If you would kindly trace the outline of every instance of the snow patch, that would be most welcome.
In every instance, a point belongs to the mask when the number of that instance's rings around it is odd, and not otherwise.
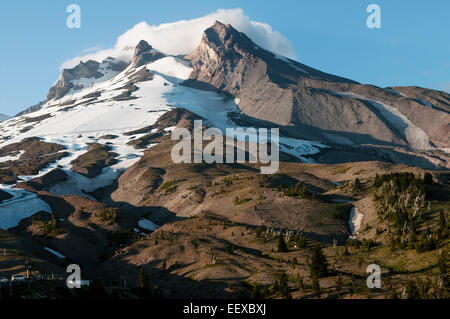
[[[46,247],[44,247],[44,249],[52,254],[57,257],[61,259],[65,259],[66,257],[58,252],[50,248]]]
[[[143,229],[150,231],[155,231],[161,227],[157,225],[147,219],[142,219],[138,222],[138,226],[142,228]]]
[[[9,156],[0,157],[0,163],[1,163],[9,161],[16,161],[20,159],[21,158],[19,157],[25,153],[25,151],[21,150],[17,155]]]
[[[12,195],[13,197],[0,203],[0,229],[6,230],[18,226],[22,220],[28,218],[37,213],[43,211],[50,213],[52,213],[50,206],[39,198],[36,194],[20,189],[9,189],[1,187],[1,189],[6,192]]]
[[[149,64],[146,66],[149,71],[153,73],[159,73],[171,77],[177,78],[183,80],[188,79],[192,71],[192,69],[187,62],[178,58],[172,57],[168,57],[161,59]]]
[[[436,108],[429,102],[421,99],[416,99],[416,101],[428,107],[434,109],[432,108]]]
[[[384,89],[398,96],[401,96],[406,98],[406,95],[395,90],[391,88],[386,88]]]
[[[307,71],[295,64],[295,61],[294,61],[290,59],[285,57],[278,54],[274,54],[275,58],[279,60],[283,61],[287,63],[292,67],[296,69],[298,71],[305,74],[309,75],[309,72]]]
[[[349,226],[353,237],[358,234],[361,227],[364,215],[359,212],[357,208],[353,206],[351,209],[350,217],[349,222]]]

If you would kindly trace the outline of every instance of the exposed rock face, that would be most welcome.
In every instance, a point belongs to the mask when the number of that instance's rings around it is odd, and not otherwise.
[[[82,62],[73,69],[64,69],[59,80],[58,81],[55,86],[50,89],[47,96],[48,100],[54,99],[58,99],[64,96],[70,89],[74,87],[73,80],[83,78],[99,78],[104,75],[98,71],[99,67],[99,63],[95,61],[87,61],[86,63]]]
[[[237,31],[231,26],[218,22],[213,26],[205,31],[200,45],[195,52],[186,57],[192,62],[194,70],[191,76],[192,81],[186,83],[195,86],[206,83],[217,89],[225,91],[240,99],[239,105],[244,112],[259,119],[274,120],[276,124],[287,125],[293,121],[293,106],[295,91],[289,87],[295,85],[300,81],[304,81],[306,76],[331,81],[339,81],[343,83],[355,83],[355,82],[317,71],[294,61],[279,57],[258,47],[244,34]]]
[[[148,44],[145,40],[141,40],[135,49],[135,52],[134,56],[132,60],[132,64],[138,67],[155,61],[165,57],[165,55],[161,53],[154,50],[151,45]]]
[[[217,23],[205,31],[200,45],[195,51],[186,57],[193,64],[193,71],[189,80],[184,83],[193,87],[223,91],[236,98],[240,108],[245,114],[263,121],[285,127],[292,135],[309,139],[315,139],[341,144],[368,144],[398,146],[425,149],[432,146],[447,147],[450,142],[448,133],[450,120],[448,95],[443,94],[430,90],[423,99],[435,104],[436,108],[430,108],[416,99],[424,93],[416,89],[410,98],[388,89],[383,89],[369,85],[363,85],[347,79],[324,73],[302,64],[269,52],[255,45],[246,35],[235,30],[232,26]]]

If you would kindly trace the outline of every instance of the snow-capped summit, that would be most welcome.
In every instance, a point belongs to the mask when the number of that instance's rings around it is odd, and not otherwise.
[[[67,95],[90,87],[95,83],[107,81],[115,76],[125,69],[128,65],[128,63],[112,57],[108,57],[100,63],[96,61],[90,60],[85,62],[81,61],[78,65],[70,69],[64,69],[55,85],[49,89],[46,100],[30,107],[16,115],[17,116],[35,112],[41,109],[46,102],[53,100],[57,100]]]
[[[64,70],[55,86],[49,90],[48,100],[37,105],[1,126],[0,147],[25,138],[37,136],[74,148],[73,156],[83,153],[89,144],[106,135],[119,136],[108,143],[121,150],[125,163],[118,166],[123,169],[139,154],[126,146],[131,140],[123,133],[152,125],[164,114],[174,108],[184,108],[207,120],[210,125],[221,129],[238,126],[277,126],[281,128],[282,151],[302,160],[311,160],[304,157],[318,153],[322,145],[333,145],[334,154],[330,149],[323,157],[317,156],[317,161],[346,162],[350,153],[355,159],[374,160],[391,160],[431,168],[448,166],[445,154],[431,155],[435,147],[447,148],[449,141],[450,96],[442,92],[413,88],[406,90],[402,88],[384,89],[360,83],[320,71],[262,48],[244,33],[238,31],[231,25],[217,22],[205,30],[198,48],[184,57],[165,55],[142,39],[135,47],[133,56],[127,63],[111,57],[100,62],[90,61],[82,62],[73,68]],[[415,149],[421,149],[423,158],[417,159]]]

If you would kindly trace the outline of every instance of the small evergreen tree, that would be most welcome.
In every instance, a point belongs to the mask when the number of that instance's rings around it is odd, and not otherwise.
[[[140,272],[138,276],[138,280],[137,284],[138,288],[147,289],[149,288],[149,278],[143,266],[142,268],[141,266],[140,271]]]
[[[288,248],[286,243],[282,234],[281,233],[278,237],[278,241],[277,250],[279,252],[288,252]]]
[[[301,249],[306,247],[307,243],[306,237],[302,234],[298,237],[297,244],[298,248],[300,248]]]
[[[282,271],[281,271],[278,276],[278,281],[279,285],[278,288],[281,295],[286,298],[289,298],[290,294],[289,295],[288,278],[286,272]]]
[[[320,245],[320,244],[316,243],[313,248],[313,249],[310,266],[311,277],[321,278],[325,276],[328,272],[328,263]]]
[[[433,184],[433,178],[431,174],[427,172],[424,175],[424,181],[423,179],[424,184]]]
[[[356,178],[353,184],[353,189],[354,191],[358,191],[360,190],[362,186],[361,182],[359,178]]]
[[[261,235],[262,233],[262,229],[259,225],[256,229],[256,236],[258,239]]]

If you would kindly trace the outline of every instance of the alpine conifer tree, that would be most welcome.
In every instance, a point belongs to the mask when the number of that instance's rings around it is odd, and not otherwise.
[[[328,264],[325,255],[324,255],[321,247],[320,244],[316,243],[313,248],[313,249],[310,266],[311,277],[314,278],[321,278],[325,276],[328,272]]]

